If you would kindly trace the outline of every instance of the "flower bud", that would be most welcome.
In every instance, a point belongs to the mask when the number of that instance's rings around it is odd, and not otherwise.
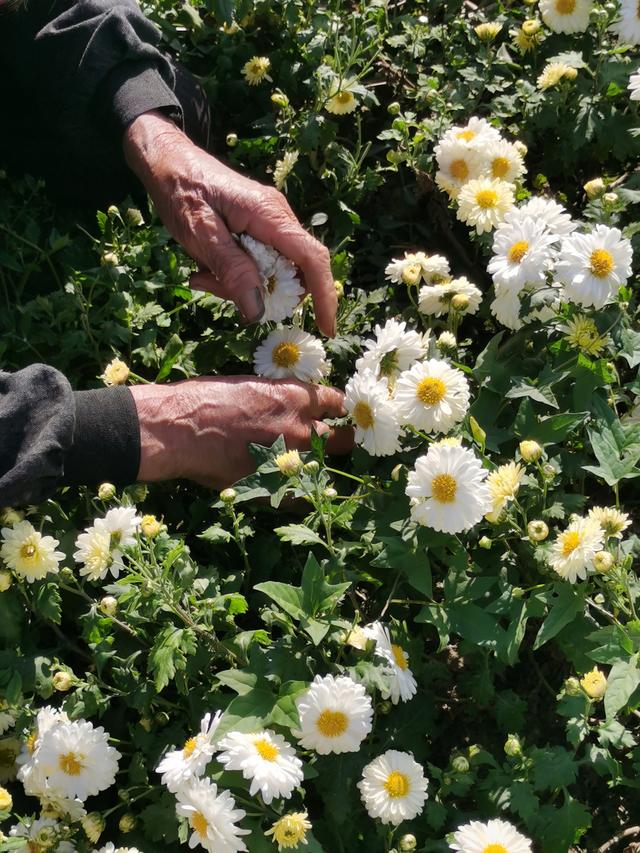
[[[336,294],[339,300],[344,297],[344,285],[342,281],[336,279],[333,283]]]
[[[382,715],[388,715],[393,709],[392,703],[388,700],[383,700],[378,706],[378,712]]]
[[[11,573],[8,569],[0,569],[0,593],[8,590],[12,585],[13,581],[13,577]]]
[[[280,92],[274,92],[271,96],[271,101],[274,105],[281,109],[286,108],[289,104],[289,99],[284,93]]]
[[[118,207],[114,205],[110,205],[107,210],[107,213],[110,218],[113,218],[119,216],[119,211]]]
[[[142,214],[140,210],[136,208],[128,208],[126,211],[126,218],[128,223],[133,226],[140,226],[144,224],[144,219]]]
[[[279,470],[284,476],[292,477],[297,475],[302,471],[303,463],[299,453],[296,449],[291,451],[287,451],[276,456],[274,461]]]
[[[105,821],[101,814],[95,812],[85,815],[81,820],[81,825],[87,837],[91,843],[96,844],[105,827]]]
[[[118,603],[117,599],[113,596],[108,595],[103,597],[100,602],[99,607],[102,612],[107,616],[111,617],[114,616],[117,611],[118,607]]]
[[[156,725],[162,728],[169,724],[170,720],[168,713],[164,711],[161,711],[156,713],[154,718]]]
[[[130,370],[127,364],[119,358],[114,358],[105,368],[101,378],[106,386],[117,385],[122,385],[126,383],[130,374]]]
[[[10,811],[13,805],[12,797],[9,791],[3,787],[0,787],[0,812],[6,812]]]
[[[11,507],[4,507],[0,512],[0,524],[7,526],[13,526],[24,519],[24,513],[21,512]]]
[[[368,644],[369,639],[364,631],[361,627],[357,626],[348,633],[345,639],[345,643],[359,650],[365,650]]]
[[[144,502],[148,495],[148,488],[145,484],[141,483],[136,483],[128,488],[128,493],[131,499],[135,504]]]
[[[304,472],[308,474],[312,474],[316,473],[319,469],[319,464],[316,460],[312,460],[304,464],[303,468]]]
[[[98,489],[98,498],[103,501],[109,501],[115,496],[116,492],[116,487],[111,483],[105,482],[100,485]]]
[[[522,157],[525,157],[528,152],[528,148],[526,144],[520,140],[516,140],[513,144],[516,149]]]
[[[409,286],[414,286],[418,284],[422,276],[422,268],[420,264],[408,264],[403,270],[401,276],[403,282]]]
[[[593,599],[596,604],[600,606],[604,605],[605,601],[606,601],[605,596],[601,593],[597,593],[594,597]]]
[[[228,504],[232,504],[235,500],[237,496],[237,492],[232,488],[225,488],[220,494],[221,501]]]
[[[518,599],[522,598],[525,594],[525,590],[522,588],[517,586],[512,588],[511,594],[513,598]]]
[[[150,732],[152,728],[152,720],[146,716],[142,716],[139,721],[140,726],[147,732]]]
[[[583,187],[588,198],[593,199],[597,198],[604,194],[606,190],[606,186],[604,180],[601,178],[597,178],[586,182]]]
[[[448,331],[443,331],[439,336],[437,340],[436,344],[439,350],[444,351],[455,349],[457,345],[455,335]]]
[[[60,569],[59,575],[60,579],[66,582],[72,582],[75,580],[75,576],[73,570],[66,566]]]
[[[492,540],[486,536],[482,536],[478,542],[478,546],[486,550],[490,550],[492,546]]]
[[[604,574],[610,571],[614,563],[613,555],[609,552],[603,550],[596,553],[593,559],[593,567],[599,572]]]
[[[570,677],[565,680],[564,686],[564,690],[567,696],[575,696],[582,695],[582,691],[579,680],[575,677]]]
[[[502,25],[496,22],[487,22],[477,25],[474,29],[475,33],[482,42],[489,43],[493,41],[498,35],[502,29]]]
[[[325,488],[323,493],[325,497],[329,499],[333,499],[337,497],[337,492],[334,487],[328,486],[330,487]]]
[[[451,762],[451,767],[454,772],[459,773],[465,773],[469,772],[470,767],[468,759],[463,755],[456,755]]]
[[[477,744],[473,744],[468,747],[467,751],[469,758],[473,758],[481,752],[481,747]]]
[[[451,298],[451,305],[453,309],[460,312],[464,311],[468,308],[469,304],[469,298],[466,294],[458,293]]]
[[[504,751],[507,756],[516,757],[522,754],[521,742],[516,734],[509,734],[504,746]]]
[[[535,440],[524,440],[519,443],[519,448],[522,459],[526,462],[533,462],[538,460],[542,454],[542,447]]]
[[[403,853],[409,853],[417,848],[417,841],[416,837],[412,834],[405,834],[400,838],[399,845],[399,850]]]
[[[394,115],[394,116],[399,114],[401,110],[401,106],[399,102],[395,101],[390,103],[387,107],[387,111],[389,115]]]
[[[66,671],[58,671],[53,675],[52,683],[55,690],[59,692],[66,692],[71,689],[75,681],[74,677]]]
[[[136,827],[136,819],[134,815],[130,813],[126,813],[121,816],[118,825],[120,830],[124,835],[130,832]]]
[[[236,133],[229,133],[226,138],[226,143],[228,147],[236,147],[238,143],[238,137]]]
[[[101,265],[105,267],[116,267],[119,263],[119,257],[115,252],[111,251],[107,251],[102,254],[101,259]]]
[[[541,22],[536,19],[526,19],[522,24],[522,30],[527,37],[531,37],[537,34],[541,28]]]
[[[605,204],[610,205],[615,205],[618,200],[618,195],[614,192],[608,192],[603,195],[602,199]]]
[[[401,472],[403,467],[402,463],[399,463],[392,469],[391,474],[391,479],[395,482],[399,482]]]
[[[549,463],[545,463],[542,467],[542,472],[546,480],[552,481],[556,476],[557,472],[553,465]]]
[[[535,542],[540,542],[545,540],[549,534],[549,529],[547,524],[542,520],[533,520],[527,524],[527,533],[530,539]]]
[[[584,675],[580,680],[580,685],[589,698],[598,701],[604,697],[607,687],[607,680],[605,675],[596,666],[589,672]]]
[[[164,526],[153,514],[143,515],[140,525],[140,530],[145,537],[149,539],[153,539],[158,536],[161,531],[163,530]]]

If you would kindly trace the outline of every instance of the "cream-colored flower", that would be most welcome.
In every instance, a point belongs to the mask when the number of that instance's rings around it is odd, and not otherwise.
[[[493,276],[494,282],[519,292],[526,284],[534,285],[544,282],[554,258],[552,246],[556,238],[546,231],[544,223],[526,217],[524,220],[514,223],[504,222],[496,229],[493,241],[493,255],[487,267],[489,273]]]
[[[273,176],[275,185],[277,189],[282,190],[286,183],[287,178],[291,173],[299,157],[299,151],[291,151],[284,154],[282,159],[278,160],[275,165]]]
[[[411,367],[415,362],[423,357],[427,348],[428,335],[424,336],[413,330],[406,330],[406,323],[390,318],[383,327],[376,325],[375,330],[375,339],[369,339],[364,341],[365,353],[356,363],[356,368],[359,373],[369,370],[378,378],[383,377],[392,380],[401,372]]]
[[[306,832],[311,829],[312,825],[308,818],[307,812],[296,812],[286,814],[273,823],[272,828],[265,833],[266,836],[273,836],[274,842],[278,844],[278,850],[295,849],[302,845],[307,845]]]
[[[124,568],[123,558],[125,549],[136,544],[136,533],[142,519],[137,515],[134,507],[115,507],[107,512],[104,518],[96,519],[95,523],[76,538],[74,558],[81,565],[80,574],[93,581],[105,578],[109,572],[116,578]]]
[[[604,673],[596,666],[590,671],[583,676],[580,680],[580,685],[588,696],[596,701],[602,699],[606,693],[607,685],[607,679]]]
[[[561,533],[553,543],[549,563],[559,576],[573,584],[579,579],[584,581],[589,573],[593,572],[593,561],[595,554],[602,549],[604,533],[599,523],[593,518],[575,518],[565,531]]]
[[[507,503],[515,499],[525,473],[523,466],[514,462],[510,462],[497,468],[489,474],[486,481],[490,492],[492,503],[492,511],[486,515],[487,520],[495,523],[499,520]]]
[[[456,198],[462,186],[470,180],[480,177],[484,167],[484,162],[480,152],[476,149],[471,147],[462,140],[450,142],[441,142],[436,146],[434,151],[438,167],[435,178],[436,184],[452,198]]]
[[[470,226],[475,226],[478,235],[492,230],[503,220],[506,213],[513,207],[515,199],[513,185],[497,179],[480,178],[470,181],[463,186],[458,197],[458,205],[457,218]]]
[[[32,524],[25,520],[17,523],[11,528],[2,528],[2,545],[0,549],[0,556],[15,574],[30,583],[43,578],[50,573],[58,573],[60,563],[64,558],[64,553],[55,550],[59,543],[57,539],[50,536],[44,536],[34,528]]]
[[[119,358],[114,358],[105,368],[103,373],[100,377],[106,386],[118,385],[122,385],[126,383],[130,374],[130,370],[127,364]]]
[[[331,113],[337,115],[342,115],[351,113],[357,108],[358,102],[351,88],[355,82],[354,80],[341,80],[334,78],[329,91],[329,96],[325,106],[326,110]]]
[[[474,116],[469,119],[466,125],[462,126],[457,125],[450,128],[442,138],[441,142],[446,145],[460,140],[472,148],[481,149],[488,144],[501,138],[499,131],[489,123],[486,119]]]
[[[545,541],[549,534],[549,529],[547,524],[542,520],[533,520],[527,524],[527,533],[530,539],[535,542]]]
[[[423,251],[412,253],[406,253],[403,259],[394,259],[385,267],[385,277],[394,283],[403,283],[416,286],[422,280],[429,284],[450,280],[450,266],[446,258],[440,255],[428,255]]]
[[[374,622],[364,628],[364,634],[375,642],[375,655],[386,662],[391,682],[388,690],[382,691],[383,699],[391,698],[392,704],[397,704],[401,700],[406,702],[413,698],[417,691],[417,684],[409,665],[409,658],[407,652],[399,645],[392,642],[389,630],[379,622]]]
[[[526,171],[523,156],[516,145],[503,139],[499,139],[488,144],[481,152],[483,163],[483,173],[487,177],[513,183],[521,178]]]
[[[602,353],[609,341],[608,336],[601,336],[593,319],[582,314],[578,314],[569,319],[567,323],[559,327],[559,331],[563,331],[567,344],[571,347],[579,350],[589,355],[599,357]]]
[[[536,461],[542,456],[543,449],[537,441],[529,439],[525,439],[519,443],[519,449],[522,459],[527,463]]]
[[[435,283],[431,285],[425,285],[420,288],[418,306],[421,313],[438,317],[453,311],[461,315],[472,314],[476,313],[482,301],[482,292],[465,277],[461,276],[441,283]]]
[[[589,510],[588,517],[598,522],[604,532],[605,536],[611,538],[622,539],[622,534],[631,524],[630,516],[626,513],[622,512],[614,507],[606,507],[594,506]]]
[[[362,799],[369,815],[373,818],[380,818],[382,823],[397,826],[405,820],[411,820],[422,813],[427,796],[427,783],[422,766],[415,761],[412,754],[393,750],[388,750],[365,766],[361,780],[358,784]]]
[[[254,56],[243,65],[242,72],[248,84],[254,86],[259,84],[265,79],[269,79],[268,74],[270,67],[270,58],[262,56]]]
[[[506,821],[495,819],[487,822],[473,821],[458,828],[453,835],[453,842],[449,845],[451,849],[460,853],[532,853],[531,841],[517,831],[513,825]]]
[[[502,29],[502,24],[495,22],[484,22],[474,27],[474,31],[480,40],[487,43],[494,41],[501,31]]]
[[[278,469],[284,476],[291,477],[299,474],[303,467],[303,463],[299,453],[296,449],[290,451],[286,451],[276,456],[274,461]]]
[[[470,396],[468,383],[462,371],[452,367],[444,360],[436,359],[430,359],[417,363],[400,375],[396,385],[395,402],[400,422],[428,432],[447,432],[463,419],[468,409]]]
[[[151,540],[155,538],[164,530],[166,530],[166,526],[160,522],[154,514],[147,514],[142,517],[140,524],[140,530],[143,535],[146,538]]]
[[[549,62],[545,67],[537,80],[537,85],[540,90],[544,91],[557,85],[562,79],[573,80],[577,77],[577,70],[573,67],[563,62]]]
[[[363,686],[346,676],[336,677],[329,675],[323,677],[316,675],[308,690],[295,700],[300,720],[300,730],[294,733],[304,748],[313,749],[320,754],[351,752],[357,752],[362,742],[372,729],[373,709],[371,701]]]
[[[214,715],[207,713],[200,722],[200,731],[187,739],[182,748],[168,752],[157,767],[156,772],[161,774],[161,781],[171,793],[176,793],[180,788],[201,775],[215,752],[214,741],[215,734],[221,718],[221,712],[219,711]]]
[[[588,28],[590,14],[593,6],[593,0],[540,0],[539,8],[544,22],[553,32],[568,33],[584,32]]]

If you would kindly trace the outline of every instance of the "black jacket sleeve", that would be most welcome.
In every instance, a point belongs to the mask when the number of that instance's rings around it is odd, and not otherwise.
[[[66,378],[54,368],[39,363],[14,373],[0,372],[0,506],[35,504],[50,496],[59,485],[87,484],[92,485],[106,480],[122,486],[135,481],[139,467],[140,447],[139,428],[135,403],[129,390],[125,386],[78,392],[73,392]]]

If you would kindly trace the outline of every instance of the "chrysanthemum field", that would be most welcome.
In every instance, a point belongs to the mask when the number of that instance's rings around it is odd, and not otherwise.
[[[3,173],[0,188],[0,361],[9,371],[39,360],[61,369],[78,389],[217,374],[252,374],[325,383],[346,390],[346,422],[355,426],[355,452],[331,458],[317,435],[309,452],[290,452],[282,441],[253,449],[258,472],[219,494],[185,482],[125,488],[65,489],[42,506],[3,508],[0,543],[0,852],[152,853],[193,848],[218,853],[421,851],[476,853],[615,853],[640,849],[640,604],[638,516],[640,492],[640,329],[637,316],[640,257],[640,8],[636,0],[508,2],[233,0],[149,0],[144,9],[162,29],[166,47],[200,78],[212,101],[216,152],[236,168],[282,190],[303,224],[329,248],[340,303],[336,339],[321,339],[293,266],[269,248],[243,238],[269,285],[267,322],[245,327],[232,304],[187,287],[193,264],[146,206],[125,198],[99,213],[58,210],[35,179]]]

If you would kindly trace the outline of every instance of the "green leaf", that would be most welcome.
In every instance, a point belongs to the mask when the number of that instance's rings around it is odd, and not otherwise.
[[[414,621],[418,623],[429,623],[435,627],[439,638],[439,644],[438,651],[442,651],[447,645],[449,641],[451,628],[447,610],[443,607],[434,603],[430,604],[424,605],[416,616]]]
[[[536,637],[533,647],[534,651],[538,649],[555,636],[580,613],[584,611],[584,597],[575,591],[570,584],[555,584],[555,598],[551,599],[551,607],[547,616],[543,622]]]
[[[264,726],[276,703],[276,697],[266,688],[256,687],[232,700],[225,711],[216,732],[216,740],[220,740],[224,735],[231,731],[239,731],[247,733],[258,730]]]
[[[401,535],[378,535],[375,540],[383,545],[382,549],[371,562],[371,566],[398,569],[405,573],[410,584],[421,593],[428,597],[432,597],[432,577],[430,563],[426,550],[417,548],[417,543],[415,539],[405,540]]]
[[[276,528],[274,532],[284,541],[292,543],[294,545],[321,545],[328,550],[328,546],[318,534],[306,526],[301,524],[291,524]]]
[[[565,793],[565,803],[559,808],[549,805],[541,806],[535,825],[538,836],[542,843],[541,850],[545,853],[567,853],[591,825],[591,814],[588,809],[569,795]]]
[[[57,583],[48,581],[34,583],[33,588],[34,596],[33,601],[34,605],[40,614],[45,618],[57,624],[60,624],[61,618],[61,598],[59,589]]]
[[[640,684],[640,669],[638,665],[638,656],[636,655],[627,661],[620,661],[614,664],[607,677],[607,687],[604,699],[606,717],[609,721],[620,709],[624,708]]]
[[[574,782],[577,775],[578,765],[567,750],[562,747],[552,747],[536,748],[532,750],[530,756],[533,762],[534,786],[536,790],[556,789],[569,786]]]
[[[598,739],[602,746],[609,746],[620,749],[625,748],[630,748],[636,745],[636,741],[632,734],[620,723],[616,720],[611,719],[599,728],[598,733]]]
[[[173,626],[169,626],[159,633],[149,655],[148,664],[150,672],[155,674],[155,685],[157,693],[161,691],[174,679],[177,671],[184,671],[186,667],[186,656],[195,653],[196,648],[194,632],[189,629],[178,629]]]
[[[544,417],[540,417],[536,414],[530,401],[527,399],[520,405],[514,425],[514,429],[517,435],[524,439],[533,439],[542,444],[552,444],[564,441],[568,435],[584,422],[588,416],[588,412],[571,412],[561,413]]]
[[[184,345],[178,334],[173,334],[167,343],[164,349],[162,361],[158,372],[155,381],[159,382],[166,378],[170,373],[174,365],[184,349]]]
[[[510,809],[525,821],[528,821],[537,811],[539,807],[539,799],[534,792],[531,784],[527,782],[515,780],[508,789]]]
[[[615,417],[611,417],[608,424],[603,420],[599,420],[597,426],[588,428],[588,433],[593,451],[600,465],[596,466],[584,466],[585,470],[592,472],[606,481],[608,485],[613,486],[623,479],[640,476],[640,471],[636,470],[636,464],[640,458],[640,425],[625,429]]]
[[[239,695],[243,695],[249,692],[257,685],[258,677],[255,673],[244,670],[231,669],[218,672],[215,676],[221,685],[227,686],[233,690]]]
[[[619,353],[628,363],[631,368],[640,364],[640,332],[630,328],[622,330],[620,336],[621,348]]]
[[[326,579],[324,571],[313,554],[309,554],[303,572],[301,585],[302,595],[302,605],[306,614],[312,617],[320,613],[331,613],[335,607],[351,584],[349,582],[336,584],[330,584]]]
[[[302,591],[300,587],[295,587],[291,585],[278,582],[270,581],[255,585],[254,589],[265,594],[280,606],[284,611],[298,621],[304,615],[304,610],[302,600]]]
[[[215,544],[222,542],[229,542],[232,538],[231,533],[223,528],[220,524],[216,523],[205,530],[196,537]]]
[[[465,639],[480,646],[490,648],[495,650],[500,642],[504,642],[505,633],[492,616],[475,604],[471,603],[452,605],[448,612],[451,629]]]
[[[522,377],[513,377],[514,386],[505,395],[506,398],[511,399],[526,397],[548,406],[558,409],[559,406],[555,397],[549,386],[534,386],[527,380]]]

